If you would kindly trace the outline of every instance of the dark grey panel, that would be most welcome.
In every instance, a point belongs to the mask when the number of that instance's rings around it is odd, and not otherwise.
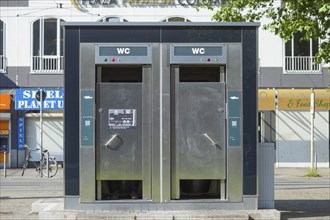
[[[64,83],[63,84],[64,79],[64,75],[62,74],[54,75],[56,74],[29,74],[28,77],[28,81],[26,87],[63,87]],[[19,85],[22,86],[24,85]]]
[[[168,43],[180,43],[201,42],[208,43],[208,42],[212,43],[217,42],[217,43],[226,42],[241,42],[241,27],[214,27],[197,26],[193,27],[162,27],[161,37],[162,41]]]
[[[64,75],[62,74],[31,74],[30,71],[30,67],[19,66],[17,67],[10,66],[6,68],[8,69],[6,74],[0,74],[0,86],[3,88],[12,88],[16,87],[16,83],[18,87],[63,87],[63,81]]]
[[[109,43],[112,42],[134,42],[132,43],[145,42],[151,43],[154,42],[160,42],[160,30],[153,27],[145,27],[141,26],[131,27],[105,27],[99,26],[101,27],[81,27],[80,32],[80,37],[81,42],[87,43],[92,42],[96,42],[100,43],[105,42]]]
[[[29,5],[29,0],[0,0],[0,7],[28,7]]]
[[[283,68],[281,67],[261,67],[260,70],[260,74],[258,74],[260,84],[259,82],[258,86],[260,87],[264,87],[268,88],[269,87],[271,88],[276,87],[274,88],[280,87],[281,83],[281,76],[283,72]]]
[[[28,67],[14,67],[11,66],[7,67],[7,73],[5,74],[0,74],[1,79],[5,79],[5,81],[0,80],[0,85],[3,86],[7,87],[12,88],[16,87],[16,83],[18,87],[28,87],[28,75],[30,71],[30,68]]]
[[[330,67],[326,67],[328,68],[322,68],[323,82],[323,84],[325,87],[329,87],[330,85]]]
[[[65,59],[64,66],[65,77],[64,84],[64,92],[65,96],[64,101],[64,161],[65,162],[64,167],[64,191],[65,195],[79,195],[79,79],[79,30],[76,28],[67,28],[65,34],[65,48],[64,55]]]
[[[283,67],[261,67],[259,77],[260,81],[258,86],[264,88],[313,88],[323,88],[328,86],[330,77],[327,72],[327,68],[322,68],[322,74],[314,74],[316,73],[308,74],[283,74]]]
[[[325,72],[327,71],[323,71],[323,74],[282,74],[281,81],[281,86],[279,87],[296,87],[294,88],[304,87],[311,88],[311,87],[315,88],[320,87],[327,87],[329,84],[329,78],[328,73]],[[327,78],[328,80],[325,79]]]
[[[107,26],[109,27],[114,26],[112,27],[119,26],[123,27],[134,26],[142,26],[163,27],[167,27],[171,26],[180,27],[189,27],[193,26],[194,27],[199,26],[220,27],[259,27],[261,23],[257,22],[122,22],[118,23],[114,22],[100,22],[102,23],[94,22],[63,22],[63,25],[66,26],[76,27],[80,26],[84,27],[85,26],[100,26],[104,27]]]
[[[243,31],[243,95],[244,93],[243,102],[243,172],[243,195],[257,195],[257,165],[256,167],[257,159],[257,91],[257,33],[255,28],[246,27]]]
[[[11,79],[9,74],[0,73],[0,88],[14,88],[15,86],[15,82]]]

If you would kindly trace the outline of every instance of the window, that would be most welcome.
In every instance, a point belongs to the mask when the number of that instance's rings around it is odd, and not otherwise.
[[[191,21],[183,17],[169,17],[167,18],[162,20],[161,22],[191,22]]]
[[[48,73],[59,73],[63,72],[63,32],[61,31],[60,24],[63,20],[56,18],[42,18],[32,23],[32,46],[32,72],[39,73],[37,72]]]
[[[318,51],[318,40],[302,40],[302,34],[295,34],[292,39],[285,43],[285,73],[303,73],[320,72],[320,65],[316,63],[315,55]]]
[[[128,22],[128,20],[118,17],[105,17],[101,19],[100,18],[99,22]]]
[[[5,32],[4,28],[5,28],[4,22],[0,20],[0,72],[6,72],[6,67],[5,52],[4,54],[5,50]]]

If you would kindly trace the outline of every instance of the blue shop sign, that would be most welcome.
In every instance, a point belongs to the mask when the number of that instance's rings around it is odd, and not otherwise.
[[[36,93],[41,90],[37,88],[33,88],[35,89],[16,89],[15,108],[17,110],[39,110],[40,108],[40,103],[36,98]],[[46,98],[43,102],[42,106],[44,110],[63,110],[64,100],[64,93],[63,89],[42,89],[46,94]]]
[[[24,149],[25,137],[25,118],[23,117],[19,117],[18,120],[18,149]]]

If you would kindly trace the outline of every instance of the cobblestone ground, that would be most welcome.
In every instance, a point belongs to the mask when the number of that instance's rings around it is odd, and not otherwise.
[[[319,169],[319,173],[323,176],[318,178],[310,178],[302,177],[307,169],[299,168],[277,168],[275,171],[275,205],[278,210],[282,212],[282,219],[315,219],[330,220],[330,176],[329,178],[330,169]],[[21,169],[11,169],[7,170],[7,178],[3,178],[3,169],[0,173],[0,220],[13,219],[38,219],[38,215],[31,212],[31,204],[39,199],[50,198],[63,198],[63,171],[60,167],[58,174],[52,178],[44,178],[36,177],[37,173],[34,169],[28,169],[23,177],[21,177]]]
[[[319,169],[318,172],[323,176],[311,178],[303,177],[306,171],[304,168],[279,168],[275,170],[275,208],[281,211],[281,215],[282,219],[309,219],[313,220],[315,219],[330,220],[330,169],[328,168]]]

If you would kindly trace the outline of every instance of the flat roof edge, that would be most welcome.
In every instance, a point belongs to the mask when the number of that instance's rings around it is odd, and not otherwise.
[[[65,26],[95,26],[150,26],[171,26],[175,27],[176,26],[180,27],[207,26],[212,26],[217,27],[222,26],[231,27],[229,26],[240,27],[258,27],[260,26],[260,22],[118,22],[114,23],[108,22],[62,22],[62,25]]]

